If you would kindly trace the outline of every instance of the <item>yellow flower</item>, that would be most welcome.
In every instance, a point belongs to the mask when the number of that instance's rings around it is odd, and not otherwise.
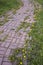
[[[25,54],[24,57],[25,58],[26,58]]]
[[[22,62],[19,63],[22,65]]]
[[[24,52],[26,50],[23,49],[22,51]]]

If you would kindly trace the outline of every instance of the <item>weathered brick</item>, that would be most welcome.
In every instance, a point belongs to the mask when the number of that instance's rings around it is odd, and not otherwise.
[[[8,62],[3,62],[3,64],[1,65],[12,65],[12,63]]]
[[[2,62],[2,58],[0,58],[0,65],[1,65]]]

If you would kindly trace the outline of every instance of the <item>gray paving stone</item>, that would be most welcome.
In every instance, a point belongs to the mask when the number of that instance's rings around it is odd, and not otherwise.
[[[8,33],[11,31],[9,29],[5,31]]]
[[[10,43],[12,40],[12,38],[7,38],[5,41],[5,43]]]
[[[12,32],[14,32],[14,33],[12,33],[12,36],[11,36],[13,38],[15,36],[15,32],[13,31]]]
[[[12,33],[10,31],[9,36],[10,38],[12,34]]]
[[[0,55],[0,58],[3,58],[3,55]]]
[[[3,62],[3,64],[1,65],[12,65],[12,63],[8,62]]]
[[[5,52],[5,57],[8,57],[10,55],[11,49],[7,49],[6,54]]]
[[[8,42],[6,42],[4,46],[5,47],[9,47],[10,43]]]
[[[10,60],[6,57],[2,60],[5,62],[10,62]]]
[[[2,62],[2,58],[0,58],[0,65],[1,65]]]
[[[13,45],[12,45],[8,48],[13,49],[17,48],[17,44]]]
[[[11,42],[12,38],[13,37],[9,37],[9,35],[6,41],[7,42]]]
[[[15,43],[16,42],[16,38],[13,38],[12,43]]]
[[[6,48],[2,47],[0,47],[0,51],[5,51]]]
[[[1,47],[4,47],[6,43],[4,41],[1,45]]]
[[[4,55],[5,51],[0,51],[0,55]]]
[[[4,31],[5,32],[8,30],[5,28]]]
[[[15,43],[18,44],[16,43],[20,43],[20,39],[18,38]]]

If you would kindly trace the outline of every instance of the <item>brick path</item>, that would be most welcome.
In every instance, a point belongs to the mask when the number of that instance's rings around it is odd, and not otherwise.
[[[17,28],[20,25],[20,23],[24,21],[24,19],[26,16],[29,16],[29,18],[26,20],[26,22],[30,22],[31,23],[31,22],[34,22],[34,19],[33,19],[33,13],[34,13],[34,5],[29,0],[22,0],[24,4],[24,6],[19,9],[19,10],[18,9],[15,15],[12,12],[9,12],[7,14],[8,15],[8,20],[10,20],[2,26],[0,26],[0,31],[2,31],[3,30],[4,32],[2,34],[0,34],[0,39],[2,39],[3,41],[0,41],[0,65],[12,65],[8,59],[8,57],[11,54],[11,50],[18,47],[23,47],[24,44],[24,41],[26,36],[26,32],[23,32],[23,30],[21,30],[18,33],[15,32]],[[21,35],[18,34],[21,33]],[[4,39],[4,40],[3,39]]]

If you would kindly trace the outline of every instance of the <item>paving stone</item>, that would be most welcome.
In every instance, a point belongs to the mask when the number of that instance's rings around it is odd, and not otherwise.
[[[20,39],[18,38],[15,43],[16,43],[16,44],[20,42]]]
[[[25,44],[18,44],[18,48],[22,48],[24,45]]]
[[[12,33],[10,31],[9,36],[10,38],[12,34]]]
[[[6,39],[11,40],[12,40],[12,36],[11,38],[8,33],[8,38]]]
[[[5,51],[0,51],[0,55],[4,55]]]
[[[0,55],[0,58],[3,58],[3,55]]]
[[[0,65],[1,65],[2,62],[2,58],[0,58]]]
[[[12,45],[8,48],[13,49],[17,48],[17,44],[13,45]]]
[[[15,37],[12,41],[12,44],[16,42],[16,38]]]
[[[2,60],[5,62],[10,62],[10,60],[6,57]]]
[[[11,49],[7,49],[5,56],[6,57],[8,57],[10,55]]]
[[[5,43],[10,43],[12,40],[12,38],[9,38],[5,40]]]
[[[0,51],[5,51],[6,48],[2,47],[0,47]]]
[[[5,32],[9,33],[11,31],[9,29]]]
[[[22,40],[22,43],[25,39],[24,35],[21,40]]]
[[[15,35],[15,33],[12,33],[12,37],[11,35],[12,39]],[[13,32],[15,31],[11,31]]]
[[[5,47],[9,47],[10,43],[8,42],[6,42],[4,46]]]
[[[0,45],[3,47],[4,47],[6,43],[4,42]]]
[[[8,62],[3,62],[3,64],[1,65],[12,65],[12,63]]]
[[[4,31],[5,32],[8,30],[5,28]]]

